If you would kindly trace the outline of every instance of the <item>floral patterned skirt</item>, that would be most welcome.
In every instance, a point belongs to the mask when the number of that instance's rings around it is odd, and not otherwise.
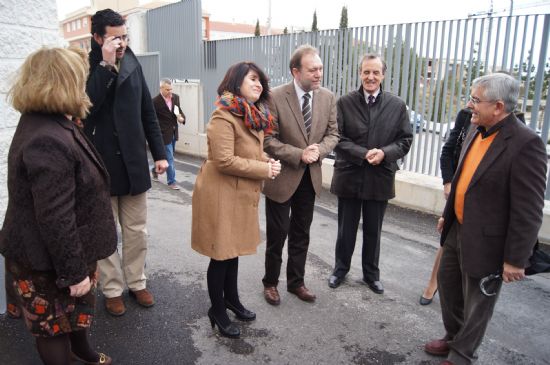
[[[97,283],[96,270],[96,264],[89,267],[90,277],[92,288],[87,294],[81,297],[70,297],[69,288],[59,289],[56,284],[56,271],[35,271],[27,269],[13,262],[6,262],[6,266],[12,277],[12,284],[16,303],[20,308],[27,327],[33,336],[50,337],[85,329],[90,327],[94,313]]]

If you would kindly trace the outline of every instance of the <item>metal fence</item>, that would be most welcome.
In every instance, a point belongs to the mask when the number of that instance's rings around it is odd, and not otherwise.
[[[188,0],[171,6],[169,10],[148,16],[149,37],[149,50],[158,50],[161,54],[161,75],[174,78],[199,78],[203,86],[203,102],[205,119],[213,112],[217,87],[229,66],[243,60],[253,61],[264,68],[272,87],[291,81],[288,63],[292,51],[301,44],[310,44],[318,48],[324,64],[323,85],[339,96],[360,87],[357,64],[363,54],[373,52],[381,54],[388,66],[383,88],[400,96],[405,100],[412,115],[411,123],[416,131],[411,150],[402,163],[404,169],[434,176],[439,176],[439,154],[458,111],[465,106],[473,79],[486,73],[500,71],[508,72],[521,81],[522,86],[518,110],[524,113],[527,124],[538,132],[544,141],[549,140],[550,112],[544,112],[550,100],[549,86],[550,78],[549,53],[550,15],[535,15],[477,18],[456,20],[370,26],[352,28],[203,42],[198,49],[194,38],[182,31],[178,23],[175,27],[170,24],[176,13],[187,6],[199,20],[196,10],[200,0]],[[200,29],[200,24],[196,20],[194,25]],[[186,63],[177,64],[184,57]],[[546,196],[550,199],[550,188]],[[162,29],[153,29],[159,25]]]
[[[147,12],[147,43],[149,52],[159,52],[161,56],[160,71],[161,77],[167,77],[175,79],[200,79],[201,66],[202,30],[201,0],[182,0],[179,2],[154,9]]]
[[[228,67],[238,61],[251,60],[262,66],[270,78],[272,87],[292,80],[287,64],[291,54],[297,46],[307,43],[318,48],[324,64],[324,76],[323,85],[340,96],[360,86],[357,65],[362,55],[368,52],[380,53],[388,65],[383,88],[396,94],[404,99],[413,115],[415,133],[412,147],[403,164],[404,169],[434,176],[439,175],[439,154],[457,113],[467,102],[471,80],[486,73],[500,71],[508,72],[521,81],[522,88],[518,110],[524,112],[527,124],[538,131],[544,141],[548,141],[550,125],[550,112],[544,112],[549,99],[550,67],[548,63],[548,52],[550,28],[550,15],[483,18],[374,26],[322,31],[205,42],[202,77],[204,88],[205,116],[211,115],[216,94],[216,88]]]
[[[153,53],[139,54],[135,55],[142,67],[146,82],[151,95],[153,97],[158,93],[160,82],[160,54],[157,52],[151,52]]]

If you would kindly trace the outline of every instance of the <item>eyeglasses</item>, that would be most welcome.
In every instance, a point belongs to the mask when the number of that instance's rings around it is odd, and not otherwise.
[[[129,36],[126,34],[125,34],[121,36],[117,36],[113,38],[113,40],[118,39],[122,40],[124,42],[128,42],[129,40]],[[107,36],[102,37],[105,39],[109,37]]]
[[[470,95],[469,98],[469,102],[470,102],[475,105],[485,102],[489,103],[493,103],[497,101],[498,100],[481,100],[479,99],[480,98],[474,97]]]

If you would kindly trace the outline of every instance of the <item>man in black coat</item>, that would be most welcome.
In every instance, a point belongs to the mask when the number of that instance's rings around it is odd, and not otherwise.
[[[176,184],[174,162],[175,145],[178,138],[178,122],[185,125],[185,116],[180,105],[180,99],[178,95],[173,93],[172,80],[165,78],[160,81],[160,93],[152,100],[159,123],[166,152],[168,164],[167,173],[167,185],[174,190],[180,190]],[[153,179],[158,180],[158,175],[153,167],[152,173]]]
[[[151,186],[146,150],[146,140],[149,146],[155,165],[156,173],[163,173],[168,165],[160,130],[147,86],[138,60],[128,46],[128,38],[125,22],[121,15],[110,9],[106,9],[97,12],[92,18],[92,49],[89,56],[91,68],[86,90],[93,104],[90,114],[84,122],[85,132],[92,141],[103,159],[111,178],[111,201],[115,220],[120,221],[123,241],[122,245],[123,265],[118,252],[99,262],[101,287],[106,300],[106,310],[113,315],[123,315],[126,309],[122,297],[125,282],[129,289],[140,305],[150,308],[154,303],[153,295],[146,289],[146,278],[144,274],[145,258],[147,249],[146,212],[146,192]]]
[[[412,140],[412,132],[405,102],[391,93],[382,91],[381,85],[386,69],[384,61],[378,55],[368,54],[362,58],[359,68],[362,85],[360,89],[341,97],[337,103],[337,118],[340,136],[340,141],[335,148],[336,156],[331,192],[338,196],[338,231],[335,254],[336,258],[335,268],[329,279],[329,287],[334,288],[339,286],[350,269],[351,260],[354,249],[359,221],[363,213],[363,243],[362,258],[363,280],[375,293],[382,294],[384,289],[379,279],[379,260],[381,227],[388,200],[395,196],[394,185],[395,173],[398,168],[396,161],[404,157],[409,151]]]

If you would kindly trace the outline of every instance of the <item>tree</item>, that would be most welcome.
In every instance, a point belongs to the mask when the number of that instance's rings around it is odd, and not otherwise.
[[[260,36],[260,28],[259,19],[257,19],[257,23],[256,23],[254,35],[256,36]]]
[[[284,31],[283,29],[283,34],[288,34],[288,29],[285,25]]]
[[[342,29],[346,29],[348,26],[348,16],[347,7],[345,6],[342,7],[340,22],[339,28]]]
[[[313,21],[311,30],[312,32],[316,32],[318,31],[317,22],[317,18],[316,11],[315,9],[313,16]]]

